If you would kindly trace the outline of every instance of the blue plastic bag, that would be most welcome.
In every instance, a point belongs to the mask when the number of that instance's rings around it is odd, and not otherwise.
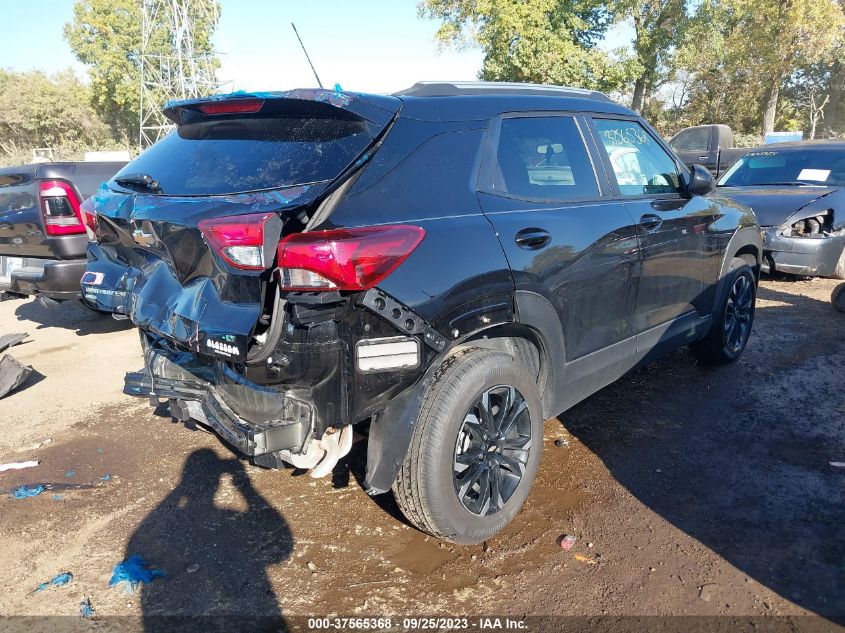
[[[114,586],[122,582],[127,582],[127,592],[131,593],[142,583],[151,583],[156,577],[166,577],[166,573],[163,570],[151,569],[145,559],[140,554],[134,554],[123,561],[115,565],[109,586]]]
[[[42,591],[50,586],[62,586],[70,582],[73,578],[73,574],[69,572],[64,572],[57,575],[48,581],[40,583],[36,588],[33,593],[36,593]]]
[[[88,597],[84,597],[83,601],[80,604],[80,613],[81,617],[86,618],[90,618],[94,615],[95,611],[92,606]]]
[[[39,484],[31,488],[23,485],[12,491],[12,497],[19,500],[40,495],[45,489],[43,485]]]

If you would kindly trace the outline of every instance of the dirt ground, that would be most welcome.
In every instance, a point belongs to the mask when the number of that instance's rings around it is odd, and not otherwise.
[[[631,374],[547,424],[539,474],[523,511],[504,533],[481,546],[461,547],[439,542],[407,526],[390,496],[370,498],[361,489],[364,447],[360,442],[330,478],[315,480],[292,471],[263,470],[239,459],[213,435],[155,414],[145,401],[121,394],[123,373],[141,367],[137,334],[126,324],[92,314],[74,302],[51,308],[24,299],[0,303],[0,333],[29,332],[30,340],[9,351],[37,371],[21,389],[0,401],[0,463],[40,459],[36,468],[0,473],[0,615],[77,615],[83,594],[89,597],[97,616],[175,614],[344,615],[634,615],[823,616],[825,631],[845,622],[845,470],[829,463],[845,461],[845,317],[828,303],[834,281],[769,279],[762,282],[754,333],[740,362],[715,370],[698,367],[685,349]],[[168,574],[132,595],[108,586],[114,564],[136,552]],[[54,485],[40,496],[16,501],[7,493],[21,483]],[[32,594],[37,584],[67,570],[73,573],[72,583]],[[572,551],[562,551],[555,542],[562,533],[579,537]]]

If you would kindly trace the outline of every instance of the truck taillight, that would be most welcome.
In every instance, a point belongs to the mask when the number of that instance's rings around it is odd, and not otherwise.
[[[269,268],[272,263],[273,253],[281,232],[281,219],[275,213],[270,212],[262,214],[251,214],[202,220],[198,223],[198,227],[209,245],[227,262],[234,267],[245,270],[263,270]]]
[[[287,290],[338,290],[359,291],[374,287],[391,273],[408,257],[424,238],[425,232],[421,227],[406,225],[329,230],[292,234],[283,239],[278,245],[278,260],[281,288]]]
[[[40,203],[46,234],[51,235],[64,235],[85,233],[85,229],[80,212],[80,202],[72,187],[66,181],[40,181],[39,186]]]
[[[89,239],[92,241],[96,240],[98,227],[98,217],[96,212],[90,199],[86,199],[80,206],[80,211],[84,226]]]

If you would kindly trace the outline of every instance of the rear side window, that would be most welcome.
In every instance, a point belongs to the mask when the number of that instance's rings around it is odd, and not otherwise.
[[[599,196],[598,186],[590,159],[577,126],[573,118],[566,116],[530,117],[504,118],[501,123],[495,168],[493,172],[493,193],[501,193],[523,198],[561,201],[594,198]]]
[[[0,176],[0,213],[15,212],[33,208],[38,206],[38,192],[37,183],[28,176],[23,174],[6,174]]]
[[[601,141],[607,153],[621,193],[626,196],[634,196],[677,193],[681,191],[677,165],[673,159],[655,140],[642,125],[635,121],[604,119],[594,119]]]
[[[117,176],[140,173],[148,174],[158,181],[162,194],[175,196],[228,194],[278,188],[333,179],[369,145],[373,138],[370,124],[344,111],[335,109],[338,116],[298,116],[294,115],[237,117],[206,120],[183,125],[147,150],[122,170]]]
[[[697,151],[704,152],[708,151],[709,147],[710,128],[693,128],[679,133],[670,143],[671,147],[677,151]]]

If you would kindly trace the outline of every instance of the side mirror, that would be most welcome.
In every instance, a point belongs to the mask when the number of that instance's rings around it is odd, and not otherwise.
[[[716,183],[710,171],[700,164],[695,164],[691,166],[690,179],[688,189],[689,195],[705,195],[713,192],[716,188]]]

